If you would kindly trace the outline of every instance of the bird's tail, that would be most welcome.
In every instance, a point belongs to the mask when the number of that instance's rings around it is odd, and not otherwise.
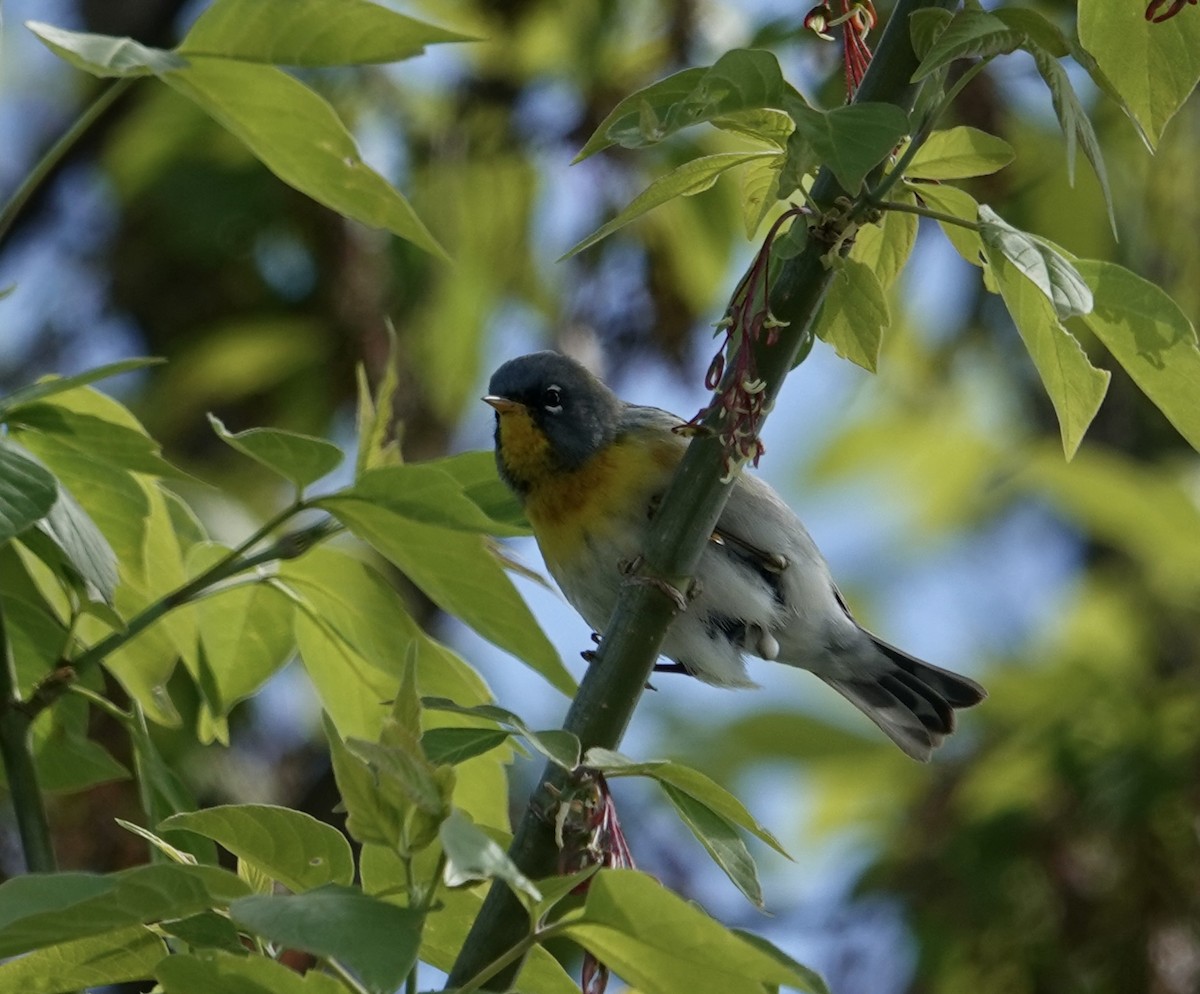
[[[986,697],[986,690],[975,681],[919,660],[870,635],[871,640],[879,651],[878,667],[859,679],[823,679],[863,712],[908,755],[921,762],[929,761],[932,753],[955,728],[955,709],[974,706]]]

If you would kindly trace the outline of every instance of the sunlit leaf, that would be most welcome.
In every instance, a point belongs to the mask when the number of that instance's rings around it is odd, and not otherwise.
[[[944,184],[930,183],[914,183],[910,188],[913,194],[930,208],[974,225],[978,218],[980,205],[971,195],[956,187]],[[966,226],[939,220],[939,226],[957,252],[968,262],[977,267],[983,267],[983,243],[978,231]]]
[[[182,67],[187,61],[173,52],[147,47],[131,39],[71,31],[36,21],[27,21],[26,25],[49,49],[74,66],[99,77],[131,77],[146,76]]]
[[[857,232],[848,258],[870,268],[885,291],[893,285],[906,265],[915,244],[918,227],[917,215],[897,210],[887,210],[878,223],[864,225]],[[911,204],[915,199],[908,191],[901,191],[893,199],[901,203]]]
[[[48,946],[0,964],[0,990],[23,994],[59,994],[64,991],[97,988],[143,979],[152,974],[157,963],[165,957],[167,950],[161,938],[143,926],[137,925],[107,933]]]
[[[917,152],[905,173],[910,176],[931,180],[966,178],[994,173],[1010,163],[1016,155],[1011,146],[1001,138],[971,127],[959,126],[946,130],[932,132]]]
[[[1104,397],[1111,374],[1094,367],[1079,344],[1060,323],[1046,294],[1010,262],[1003,253],[989,254],[989,266],[1005,303],[1028,350],[1058,417],[1064,452],[1068,459],[1073,456]]]
[[[725,171],[749,162],[764,159],[778,160],[778,154],[770,151],[752,151],[748,152],[724,152],[700,157],[684,163],[657,179],[614,218],[577,243],[562,256],[559,262],[585,250],[649,211],[680,196],[691,196],[709,189]]]
[[[839,355],[872,372],[876,371],[883,333],[890,324],[890,311],[879,279],[869,266],[852,258],[837,257],[833,262],[835,275],[822,304],[815,330],[818,337],[834,347]]]
[[[303,66],[331,66],[395,62],[420,54],[428,44],[474,40],[468,36],[411,18],[367,0],[218,0],[205,8],[179,46],[180,55],[213,55],[246,61]]]
[[[1120,95],[1153,146],[1159,141],[1167,124],[1194,89],[1200,77],[1200,19],[1185,9],[1182,14],[1162,23],[1151,23],[1144,18],[1145,5],[1138,3],[1115,3],[1108,0],[1081,0],[1078,6],[1078,28],[1080,40]]]
[[[454,614],[497,645],[522,659],[563,693],[572,694],[576,684],[515,588],[478,536],[402,519],[362,502],[346,502],[338,506],[338,517],[356,534],[393,562],[440,606]]]
[[[794,970],[787,959],[768,952],[738,936],[649,877],[632,870],[601,870],[591,881],[582,917],[571,919],[563,931],[644,994],[673,994],[682,990],[704,994],[759,994],[767,986],[780,986],[813,992],[823,989],[812,985],[810,973]]]
[[[353,857],[345,837],[334,828],[301,811],[271,805],[255,804],[231,804],[173,815],[161,824],[163,829],[184,829],[211,838],[233,854],[256,865],[261,870],[293,891],[306,891],[329,883],[350,884],[354,875]]]
[[[1053,305],[1054,310],[1060,319],[1088,313],[1092,307],[1092,293],[1069,260],[1048,243],[1011,226],[986,205],[979,205],[980,234],[992,260],[1000,254],[1042,292]]]
[[[1152,401],[1195,449],[1200,450],[1200,357],[1194,326],[1176,303],[1158,286],[1114,263],[1092,260],[1078,260],[1075,265],[1094,293],[1094,307],[1082,319]]]
[[[224,59],[191,57],[187,66],[163,74],[164,81],[195,102],[235,136],[280,179],[335,211],[364,224],[389,231],[443,260],[448,258],[405,198],[362,160],[352,137],[327,101],[279,68]]]
[[[327,475],[343,461],[343,454],[340,448],[327,440],[284,430],[269,428],[253,428],[231,433],[218,418],[209,413],[208,419],[213,431],[231,447],[292,482],[299,490]]]
[[[389,466],[365,470],[353,486],[321,499],[317,504],[335,514],[348,502],[361,501],[372,505],[371,513],[391,513],[410,520],[452,529],[498,535],[522,534],[523,530],[505,525],[491,517],[464,493],[463,487],[437,464],[422,463]]]

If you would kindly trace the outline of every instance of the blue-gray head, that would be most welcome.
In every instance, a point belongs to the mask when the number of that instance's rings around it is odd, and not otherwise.
[[[527,492],[543,473],[569,471],[582,465],[617,434],[622,404],[615,394],[574,359],[549,350],[510,359],[498,368],[492,376],[485,401],[497,410],[496,451],[500,475],[518,492]]]

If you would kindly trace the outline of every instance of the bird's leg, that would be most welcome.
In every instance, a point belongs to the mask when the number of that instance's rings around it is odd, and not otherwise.
[[[596,650],[583,650],[580,654],[582,659],[586,662],[590,664],[595,661],[597,654]],[[602,637],[599,633],[594,631],[590,633],[590,637],[593,643],[598,646],[601,644]]]
[[[691,675],[691,671],[684,664],[675,662],[669,663],[657,663],[653,668],[653,672],[660,673],[674,673],[686,675]]]
[[[618,569],[625,578],[624,583],[651,586],[657,589],[674,602],[678,611],[682,612],[687,609],[689,597],[677,587],[665,580],[659,577],[639,575],[638,571],[644,563],[643,557],[639,555],[632,560],[619,560]]]

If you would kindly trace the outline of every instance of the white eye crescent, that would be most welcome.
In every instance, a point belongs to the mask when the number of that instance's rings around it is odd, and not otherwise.
[[[555,414],[562,412],[562,388],[555,384],[550,384],[543,393],[544,408],[547,412]]]

